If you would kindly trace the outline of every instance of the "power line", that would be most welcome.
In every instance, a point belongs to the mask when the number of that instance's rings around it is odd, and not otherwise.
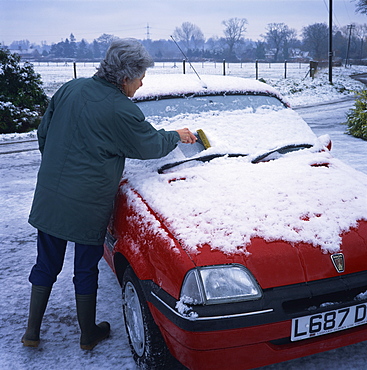
[[[345,11],[347,15],[350,22],[351,25],[353,23],[350,16],[349,11],[347,7],[346,2],[347,1],[343,0],[344,8],[345,6]]]
[[[340,23],[337,18],[335,13],[332,9],[333,22],[333,26],[334,25],[340,28],[341,27]],[[330,14],[329,7],[326,2],[326,0],[323,0],[323,1],[328,13]]]

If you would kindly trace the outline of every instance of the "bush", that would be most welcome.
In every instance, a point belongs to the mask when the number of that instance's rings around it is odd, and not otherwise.
[[[38,127],[41,117],[44,113],[47,107],[48,99],[42,87],[41,76],[34,72],[32,64],[25,62],[21,67],[19,55],[10,53],[8,50],[0,48],[0,133],[11,133],[15,132],[19,133],[28,131]]]
[[[357,99],[355,103],[355,108],[351,109],[349,113],[347,113],[347,122],[346,122],[348,126],[347,133],[352,135],[358,138],[363,138],[361,139],[367,140],[367,89],[357,93]]]

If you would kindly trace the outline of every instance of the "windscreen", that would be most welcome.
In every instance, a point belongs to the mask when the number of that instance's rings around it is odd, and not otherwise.
[[[252,108],[254,111],[260,107],[265,106],[269,106],[284,107],[284,104],[276,98],[271,96],[253,95],[223,95],[219,96],[200,96],[179,98],[156,100],[152,101],[138,102],[137,103],[140,108],[147,117],[152,116],[172,117],[183,113],[198,113],[212,111],[226,111],[246,109]]]

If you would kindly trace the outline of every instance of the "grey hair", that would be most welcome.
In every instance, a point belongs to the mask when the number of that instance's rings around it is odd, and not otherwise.
[[[120,87],[125,79],[131,80],[142,77],[148,68],[154,65],[153,59],[152,58],[144,47],[138,40],[131,38],[127,38],[123,39],[118,39],[112,42],[107,51],[105,58],[101,61],[96,73],[98,77],[106,79],[107,81]]]

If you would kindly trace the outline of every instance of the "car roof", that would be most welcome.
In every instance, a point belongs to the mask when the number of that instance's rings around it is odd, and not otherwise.
[[[288,105],[288,102],[276,89],[265,83],[255,80],[238,77],[215,75],[204,75],[199,78],[195,75],[189,74],[149,74],[149,70],[143,81],[143,85],[136,93],[134,97],[135,101],[162,99],[170,97],[176,97],[194,95],[210,95],[233,94],[244,94],[267,95],[274,96],[281,100],[283,103]]]

